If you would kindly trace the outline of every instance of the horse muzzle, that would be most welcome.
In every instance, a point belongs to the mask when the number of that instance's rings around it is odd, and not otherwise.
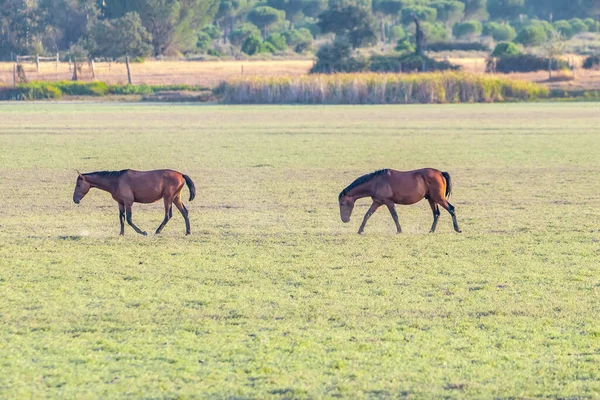
[[[74,198],[73,200],[75,204],[79,204],[80,203],[80,199],[76,199]]]

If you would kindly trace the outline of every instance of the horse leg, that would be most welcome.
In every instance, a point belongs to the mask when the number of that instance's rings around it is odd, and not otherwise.
[[[428,198],[428,201],[432,210],[433,214],[433,223],[431,228],[430,233],[434,233],[436,229],[437,222],[440,215],[439,207],[438,206],[432,199]]]
[[[132,208],[131,210],[132,205],[129,203],[130,204],[125,204],[126,216],[127,223],[133,228],[136,232],[145,236],[147,235],[147,233],[138,228],[132,221]]]
[[[459,233],[461,233],[461,231],[459,228],[456,217],[455,212],[455,207],[451,204],[445,199],[439,202],[439,204],[445,209],[449,212],[452,217],[454,230]]]
[[[159,234],[170,219],[172,215],[172,202],[170,198],[169,197],[165,197],[164,199],[165,213],[164,219],[160,225],[157,229],[155,233],[155,236]]]
[[[118,203],[119,205],[119,209],[120,229],[120,235],[124,236],[124,231],[125,211],[125,207],[123,203]]]
[[[390,201],[385,203],[395,223],[397,230],[397,234],[403,233],[402,232],[397,213],[395,209],[395,206],[393,202]]]
[[[374,201],[369,209],[365,215],[363,219],[363,221],[357,233],[362,234],[364,230],[364,228],[368,220],[371,216],[381,205],[381,203],[378,203]]]
[[[188,216],[188,211],[184,204],[183,204],[181,200],[180,195],[178,195],[173,201],[173,202],[180,212],[184,218],[186,226],[186,235],[188,235],[191,233],[190,228],[190,224]]]

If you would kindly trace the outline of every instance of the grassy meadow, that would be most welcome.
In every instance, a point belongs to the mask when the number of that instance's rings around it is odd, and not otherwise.
[[[409,106],[229,106],[57,103],[11,104],[0,106],[0,191],[2,198],[0,228],[0,398],[405,398],[599,398],[600,388],[600,104],[492,104]],[[77,206],[72,201],[77,168],[82,171],[173,168],[192,176],[199,195],[189,204],[192,234],[185,238],[183,218],[176,212],[159,237],[137,235],[126,225],[125,237],[119,237],[118,206],[107,193],[92,190]],[[389,213],[382,208],[370,219],[363,237],[355,234],[370,201],[359,200],[350,224],[341,223],[336,199],[340,190],[360,175],[384,167],[405,170],[429,166],[450,172],[454,187],[452,198],[463,233],[453,233],[450,216],[443,211],[436,234],[427,234],[433,219],[427,202],[397,208],[404,233],[398,236]],[[162,221],[162,203],[133,206],[133,222],[151,233]]]

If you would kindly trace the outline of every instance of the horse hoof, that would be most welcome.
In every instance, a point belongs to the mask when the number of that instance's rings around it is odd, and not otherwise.
[[[147,236],[147,232],[143,232],[141,233],[143,236]]]

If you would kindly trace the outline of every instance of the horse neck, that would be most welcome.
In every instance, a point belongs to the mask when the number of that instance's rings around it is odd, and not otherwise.
[[[112,177],[102,176],[94,174],[85,175],[85,178],[88,183],[90,183],[91,187],[96,188],[112,193],[116,185],[117,177]]]
[[[355,187],[349,190],[346,195],[350,197],[355,201],[358,199],[371,196],[372,194],[372,181],[374,180],[370,180]]]

